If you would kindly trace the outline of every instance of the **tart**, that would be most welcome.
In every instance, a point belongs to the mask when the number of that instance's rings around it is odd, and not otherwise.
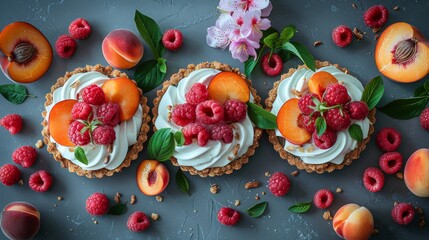
[[[256,94],[256,90],[251,85],[251,81],[241,74],[237,68],[232,68],[228,65],[217,62],[204,62],[196,65],[192,64],[172,75],[170,79],[164,83],[162,89],[157,92],[157,97],[154,101],[153,115],[154,131],[163,128],[170,128],[173,132],[181,131],[185,137],[185,146],[176,146],[171,160],[172,164],[193,175],[198,175],[202,177],[230,174],[235,170],[239,169],[249,161],[249,157],[253,155],[255,150],[259,145],[259,139],[263,131],[253,124],[245,110],[240,121],[230,121],[223,119],[218,119],[208,122],[197,118],[202,114],[201,109],[210,105],[213,109],[213,118],[217,117],[222,104],[227,105],[226,101],[238,101],[246,107],[246,102],[251,102],[260,105],[260,97]],[[213,140],[212,135],[207,141],[207,137],[187,139],[187,133],[191,125],[202,131],[203,136],[212,133],[213,125],[223,124],[224,127],[232,129],[232,134],[228,140]],[[175,109],[185,105],[192,109],[192,104],[196,105],[196,120],[191,120],[189,124],[175,121]],[[193,102],[186,95],[198,84],[203,86],[201,92],[197,89],[194,97],[206,96],[200,103]]]
[[[363,136],[361,141],[357,141],[350,136],[348,129],[338,130],[336,137],[336,142],[327,149],[321,149],[316,146],[314,138],[316,131],[309,132],[298,126],[300,121],[296,118],[290,121],[295,121],[295,128],[284,128],[282,133],[279,129],[273,130],[267,130],[269,137],[269,141],[273,144],[274,150],[278,152],[281,158],[287,160],[290,165],[294,165],[299,169],[318,173],[331,172],[337,169],[342,169],[344,166],[349,165],[355,160],[359,158],[360,154],[365,148],[374,130],[375,116],[375,108],[368,111],[366,117],[360,120],[351,120],[350,124],[357,125],[362,130]],[[348,101],[359,101],[363,92],[364,88],[359,80],[348,74],[348,70],[337,65],[326,62],[316,61],[316,73],[302,65],[295,69],[291,68],[287,73],[282,75],[280,80],[274,83],[274,86],[265,102],[267,111],[270,111],[277,116],[277,123],[279,128],[283,128],[283,124],[279,118],[279,111],[287,101],[289,103],[294,102],[295,111],[286,112],[286,117],[296,114],[302,117],[302,113],[298,107],[296,99],[300,98],[311,91],[315,98],[321,99],[323,95],[323,91],[318,91],[318,86],[312,85],[311,80],[312,76],[317,73],[319,75],[324,74],[328,75],[340,84],[346,87],[348,93],[351,99]],[[328,84],[326,80],[324,84]],[[291,137],[288,135],[296,135]]]
[[[128,78],[126,74],[112,68],[99,65],[91,66],[87,65],[86,67],[78,68],[71,72],[67,72],[64,76],[59,78],[46,95],[45,109],[42,113],[43,119],[42,123],[43,128],[42,133],[44,142],[47,146],[47,150],[62,167],[81,176],[101,178],[105,176],[110,176],[126,167],[130,166],[131,162],[137,158],[139,153],[143,148],[143,143],[147,140],[148,124],[150,122],[149,109],[147,105],[147,98],[143,96],[141,89],[137,87],[136,83]],[[81,146],[71,141],[69,132],[72,121],[78,121],[72,119],[70,109],[76,102],[81,101],[84,89],[91,85],[96,85],[105,92],[105,101],[117,104],[118,108],[116,124],[112,126],[115,138],[108,144],[96,143],[92,135],[91,141]],[[101,122],[95,122],[100,106],[92,105],[90,118],[87,122],[95,123],[94,127],[100,126]],[[120,92],[132,90],[134,98],[125,103]],[[86,155],[87,163],[75,156],[78,148]],[[121,105],[133,105],[136,109],[130,109]],[[58,110],[52,111],[55,105]],[[130,88],[125,88],[124,83]],[[91,133],[95,131],[91,129]]]

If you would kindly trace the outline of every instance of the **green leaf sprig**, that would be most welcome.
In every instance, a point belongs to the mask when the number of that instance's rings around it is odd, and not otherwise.
[[[88,165],[88,160],[86,156],[85,151],[80,147],[76,147],[74,150],[74,155],[77,160],[86,165]]]
[[[254,124],[258,127],[264,129],[275,129],[277,128],[276,117],[275,115],[256,104],[255,103],[247,102],[248,109],[248,113],[249,117]]]
[[[247,210],[248,215],[255,218],[260,217],[265,211],[267,207],[268,204],[269,203],[264,201],[264,202],[259,203],[253,206],[248,209]]]
[[[34,97],[34,96],[27,94],[27,90],[24,86],[17,84],[3,84],[1,85],[0,86],[0,93],[5,99],[14,104],[19,104],[23,103],[26,99],[28,97]]]
[[[378,76],[374,78],[366,85],[362,94],[361,101],[365,102],[370,110],[374,108],[378,103],[381,99],[384,93],[384,86],[382,78]]]
[[[270,48],[270,58],[273,53],[279,54],[284,62],[288,60],[291,56],[291,54],[296,56],[310,69],[314,71],[316,70],[316,66],[314,57],[311,54],[304,46],[297,42],[290,41],[294,36],[296,31],[296,27],[292,25],[288,25],[279,33],[273,27],[263,31],[264,34],[260,42],[261,47],[258,52],[256,59],[250,58],[244,63],[245,75],[249,78],[254,68],[264,52],[265,48]]]
[[[170,128],[162,128],[155,132],[152,136],[149,141],[148,148],[148,158],[155,159],[162,162],[170,159],[173,154],[176,145],[181,147],[184,143],[184,137],[182,132],[180,131],[173,133]]]
[[[293,213],[304,213],[308,211],[311,207],[311,203],[312,203],[311,201],[309,202],[298,203],[289,207],[288,210]]]
[[[151,18],[147,16],[136,10],[134,19],[137,28],[141,36],[149,47],[154,57],[154,59],[149,60],[142,63],[138,66],[134,74],[134,78],[138,85],[144,92],[148,92],[152,90],[161,84],[164,79],[165,75],[167,71],[166,59],[162,58],[163,53],[165,52],[165,47],[161,44],[162,33],[157,23]]]
[[[180,168],[179,168],[176,173],[175,177],[176,183],[180,190],[185,193],[190,194],[190,189],[189,182],[186,176]]]
[[[114,205],[109,208],[108,213],[110,215],[122,215],[126,213],[127,209],[126,202],[122,203],[118,203]]]

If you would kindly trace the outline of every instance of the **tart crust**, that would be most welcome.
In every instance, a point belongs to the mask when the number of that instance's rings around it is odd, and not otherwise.
[[[109,170],[105,168],[97,170],[85,170],[63,157],[56,147],[56,143],[51,142],[47,119],[46,118],[47,112],[46,110],[42,112],[43,121],[41,123],[43,127],[42,132],[43,140],[47,147],[48,152],[53,155],[54,159],[60,163],[62,168],[67,168],[70,172],[74,172],[80,176],[85,176],[88,178],[101,178],[105,176],[112,176],[114,173],[122,171],[123,168],[130,166],[131,162],[137,158],[139,153],[143,148],[143,144],[147,139],[147,134],[150,129],[148,123],[150,122],[149,109],[147,105],[147,98],[143,96],[141,89],[139,87],[140,97],[140,104],[142,107],[143,117],[139,135],[136,143],[130,146],[126,156],[122,163],[116,168],[112,170]],[[47,93],[45,97],[46,98],[45,107],[52,104],[53,98],[53,92],[58,88],[64,85],[64,84],[73,74],[95,71],[99,72],[109,77],[109,78],[124,77],[129,78],[126,74],[114,69],[110,66],[104,67],[98,63],[97,65],[93,66],[88,65],[82,68],[77,68],[71,72],[67,72],[64,76],[59,78],[55,84],[51,88],[50,93]]]
[[[349,165],[355,160],[359,158],[360,154],[365,148],[367,143],[369,142],[370,138],[374,131],[375,117],[376,111],[374,107],[369,113],[368,118],[370,121],[370,125],[368,135],[363,141],[359,142],[355,149],[352,150],[345,155],[344,160],[341,164],[326,163],[322,164],[307,164],[302,161],[299,157],[292,154],[285,150],[282,143],[281,143],[284,139],[280,137],[276,136],[275,130],[267,130],[269,137],[269,141],[273,144],[274,150],[278,152],[281,158],[287,160],[289,164],[295,166],[301,170],[305,170],[310,173],[312,172],[316,172],[320,174],[327,172],[331,172],[337,169],[342,169],[344,166]],[[265,101],[267,111],[271,111],[274,102],[277,96],[277,90],[280,83],[285,79],[291,76],[296,71],[299,69],[306,68],[306,65],[299,65],[296,69],[290,68],[288,72],[282,75],[280,80],[275,82],[272,90],[270,90],[268,97]],[[327,61],[316,61],[316,69],[327,66],[334,66],[348,75],[348,69],[341,67],[337,64],[332,64]]]
[[[172,85],[176,86],[180,80],[188,76],[193,71],[204,68],[211,68],[223,71],[235,72],[245,79],[254,98],[255,103],[261,106],[260,104],[261,98],[257,94],[256,90],[251,86],[251,82],[244,74],[240,73],[238,68],[231,68],[229,65],[218,62],[204,62],[196,65],[190,63],[186,69],[181,69],[176,73],[172,75],[169,81],[165,81],[161,90],[157,91],[157,98],[153,99],[154,107],[152,110],[153,114],[153,122],[154,126],[152,130],[156,131],[155,122],[159,113],[158,107],[161,100],[168,88]],[[225,174],[231,174],[234,170],[238,170],[249,161],[249,157],[253,155],[256,149],[259,145],[259,139],[263,132],[261,128],[254,127],[254,135],[253,144],[249,147],[247,152],[240,157],[232,161],[224,167],[213,167],[202,170],[198,170],[191,166],[187,166],[179,165],[176,158],[172,157],[170,159],[173,165],[178,166],[184,171],[188,171],[192,175],[198,175],[202,177],[210,177],[219,176]]]

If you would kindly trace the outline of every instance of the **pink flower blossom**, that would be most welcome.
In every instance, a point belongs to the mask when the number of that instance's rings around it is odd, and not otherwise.
[[[206,41],[209,46],[214,48],[218,48],[223,50],[227,48],[230,43],[230,41],[229,37],[227,33],[216,26],[212,26],[207,29],[207,32]]]
[[[264,9],[268,7],[270,2],[269,0],[220,0],[219,7],[222,10],[228,12],[233,12],[239,10],[245,11],[256,10],[260,10]]]
[[[248,58],[250,56],[254,56],[255,59],[256,57],[256,50],[254,49],[258,49],[260,47],[259,43],[251,40],[247,38],[241,38],[236,41],[232,41],[229,47],[230,52],[232,53],[232,57],[241,61],[239,62],[245,62]]]
[[[269,20],[265,18],[261,20],[261,11],[257,10],[253,10],[245,13],[244,17],[244,22],[247,26],[243,27],[243,35],[247,36],[251,39],[255,41],[259,41],[263,34],[261,30],[265,30],[269,28],[271,25]]]
[[[273,8],[272,4],[271,3],[270,1],[269,4],[266,8],[262,9],[261,10],[261,16],[264,17],[268,17],[270,14]]]

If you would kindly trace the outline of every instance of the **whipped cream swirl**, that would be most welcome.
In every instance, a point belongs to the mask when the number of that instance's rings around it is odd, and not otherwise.
[[[304,163],[311,164],[321,164],[329,162],[336,164],[342,164],[345,155],[356,147],[358,142],[351,137],[346,129],[337,133],[337,142],[330,148],[325,150],[315,147],[312,139],[307,143],[302,146],[294,145],[286,140],[285,143],[284,149],[292,154],[301,158]],[[304,69],[299,69],[291,76],[285,79],[278,85],[277,96],[273,104],[272,113],[276,115],[284,103],[288,100],[297,97],[292,93],[292,89],[296,89],[304,94],[308,92],[308,81],[314,73],[312,70]],[[357,101],[361,99],[364,88],[360,81],[354,77],[343,72],[333,66],[328,66],[317,69],[317,72],[322,71],[328,72],[335,76],[337,80],[343,82],[343,84],[347,89],[352,101]],[[366,118],[363,120],[352,120],[352,124],[354,123],[360,126],[363,132],[363,138],[367,138],[371,122]],[[280,137],[283,137],[277,129],[275,134]]]
[[[112,170],[118,167],[124,160],[128,151],[128,147],[136,143],[141,128],[143,114],[141,104],[132,118],[127,121],[120,122],[114,129],[116,134],[116,138],[112,145],[110,153],[107,145],[90,144],[80,147],[84,150],[89,163],[86,165],[82,163],[75,158],[73,150],[66,146],[56,143],[51,135],[50,140],[56,144],[56,147],[63,157],[69,160],[80,167],[85,170],[98,170],[104,168]],[[89,85],[94,84],[101,86],[105,81],[109,80],[109,77],[99,72],[93,72],[81,73],[75,74],[68,79],[63,86],[56,89],[53,94],[53,100],[52,104],[46,107],[47,112],[46,119],[48,122],[50,111],[55,104],[63,100],[70,99],[78,99],[79,92]]]
[[[214,167],[221,167],[225,166],[234,160],[242,156],[253,143],[254,133],[254,126],[247,114],[246,118],[240,122],[232,123],[234,137],[232,142],[227,144],[220,141],[209,140],[206,146],[202,147],[198,146],[195,140],[192,144],[180,147],[176,146],[173,155],[181,166],[191,166],[198,170]],[[186,103],[185,93],[190,90],[193,84],[198,82],[208,86],[212,78],[221,71],[208,68],[194,71],[180,81],[177,87],[171,86],[167,89],[160,102],[158,108],[158,116],[155,122],[156,129],[167,128],[171,128],[173,132],[177,131],[181,131],[182,127],[169,120],[169,114],[171,106]],[[250,93],[250,100],[253,101],[253,97]]]

